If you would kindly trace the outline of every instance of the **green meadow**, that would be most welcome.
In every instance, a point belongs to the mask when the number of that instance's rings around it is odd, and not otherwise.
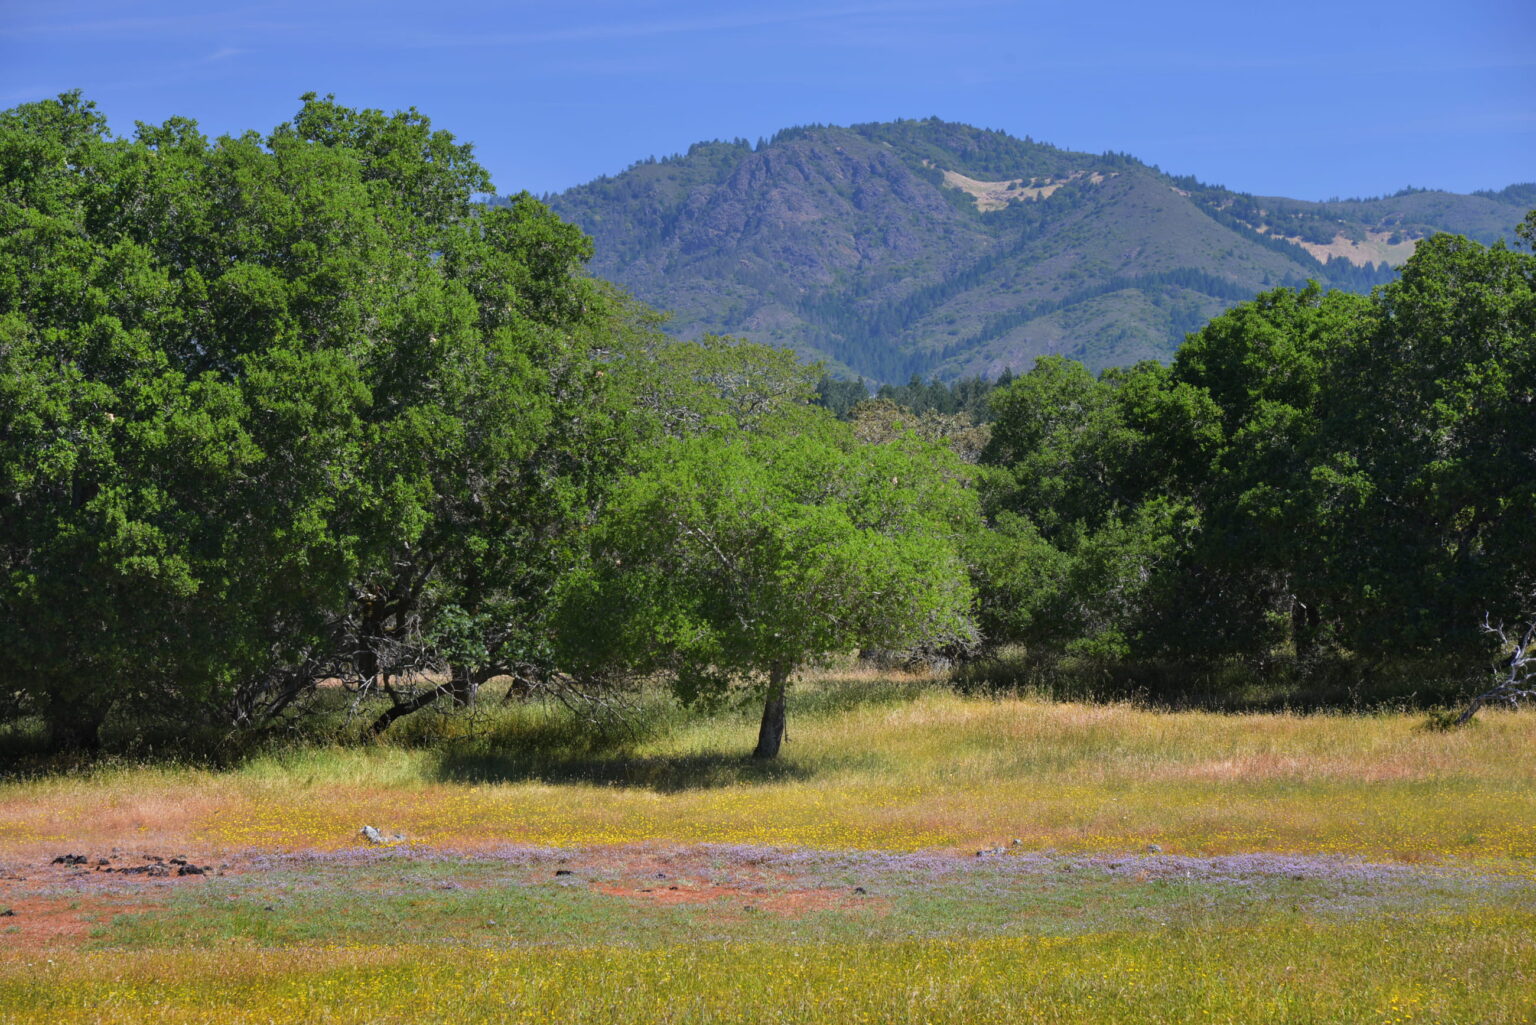
[[[773,764],[747,758],[755,708],[685,713],[659,695],[638,699],[623,729],[591,730],[558,704],[522,703],[424,719],[386,741],[283,744],[225,767],[103,762],[75,771],[16,772],[0,788],[0,902],[16,912],[0,921],[0,1021],[212,1021],[722,1021],[1529,1022],[1536,1008],[1536,715],[1487,712],[1468,729],[1439,730],[1423,711],[1224,713],[954,692],[936,678],[836,673],[800,681],[793,693],[786,749]],[[121,872],[175,856],[209,871],[189,877]],[[375,847],[356,834],[367,823],[403,839]],[[51,865],[63,853],[85,855],[85,865]]]

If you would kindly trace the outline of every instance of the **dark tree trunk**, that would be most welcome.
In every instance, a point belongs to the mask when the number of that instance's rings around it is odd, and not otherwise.
[[[380,715],[369,728],[369,735],[380,734],[397,720],[432,704],[441,698],[450,698],[457,706],[467,706],[473,703],[481,685],[495,673],[491,669],[472,670],[467,667],[455,666],[450,669],[450,679],[437,687],[424,691],[405,701],[399,701]]]
[[[1298,599],[1293,598],[1291,617],[1294,649],[1298,658],[1306,659],[1316,655],[1318,650],[1321,622],[1320,611],[1315,604],[1304,604]]]
[[[532,695],[540,681],[532,678],[525,672],[511,673],[511,681],[503,698],[503,704],[527,699]]]
[[[79,751],[93,753],[101,749],[100,729],[105,717],[105,711],[56,699],[47,708],[46,720],[50,745],[57,751]]]
[[[377,735],[384,731],[398,719],[426,707],[450,692],[449,684],[445,684],[420,693],[406,701],[397,703],[379,715],[367,731],[371,735]]]
[[[450,681],[447,685],[455,705],[462,707],[472,704],[478,689],[478,683],[467,667],[461,666],[452,666],[450,672]]]
[[[785,732],[786,713],[785,704],[788,670],[776,669],[771,672],[760,728],[757,746],[753,753],[754,758],[771,759],[778,756]]]
[[[479,689],[498,672],[494,669],[483,667],[475,670],[465,666],[455,666],[451,668],[450,680],[447,686],[455,704],[462,707],[471,705],[475,702]]]

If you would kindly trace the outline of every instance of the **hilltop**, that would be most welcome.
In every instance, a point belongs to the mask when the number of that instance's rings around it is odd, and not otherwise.
[[[1488,243],[1505,236],[1536,201],[1536,184],[1468,195],[1412,189],[1384,198],[1316,202],[1250,195],[1168,174],[1125,153],[1087,154],[968,125],[930,120],[788,129],[765,141],[700,142],[679,156],[641,161],[625,171],[546,198],[555,211],[593,235],[598,248],[591,270],[674,315],[670,328],[683,337],[718,331],[794,348],[846,374],[902,382],[914,373],[947,378],[1028,367],[1041,354],[1063,353],[1096,368],[1168,357],[1187,332],[1261,289],[1313,280],[1361,292],[1388,279],[1425,235],[1450,230]]]

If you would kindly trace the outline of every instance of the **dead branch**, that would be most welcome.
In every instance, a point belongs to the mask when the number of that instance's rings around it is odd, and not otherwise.
[[[1482,706],[1490,704],[1506,704],[1516,708],[1524,700],[1536,700],[1536,617],[1527,626],[1523,635],[1513,642],[1502,621],[1495,626],[1486,613],[1481,630],[1498,638],[1501,651],[1511,651],[1506,667],[1498,672],[1496,685],[1474,698],[1455,722],[1458,726],[1470,720]]]

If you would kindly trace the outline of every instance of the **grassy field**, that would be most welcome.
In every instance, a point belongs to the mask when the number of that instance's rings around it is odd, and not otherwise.
[[[426,719],[387,744],[288,747],[224,769],[122,764],[20,775],[0,784],[0,906],[16,912],[0,920],[0,1021],[696,1021],[1533,1022],[1536,1006],[1536,714],[1491,713],[1461,731],[1429,729],[1425,713],[1237,715],[958,695],[922,678],[851,676],[809,681],[793,697],[786,757],[773,766],[751,762],[752,708],[696,716],[647,699],[630,736],[595,739],[557,705],[506,706],[470,719]],[[365,822],[406,838],[395,847],[366,848],[356,835]],[[176,855],[210,871],[186,877],[143,870]],[[83,865],[51,864],[64,853],[85,855]]]

